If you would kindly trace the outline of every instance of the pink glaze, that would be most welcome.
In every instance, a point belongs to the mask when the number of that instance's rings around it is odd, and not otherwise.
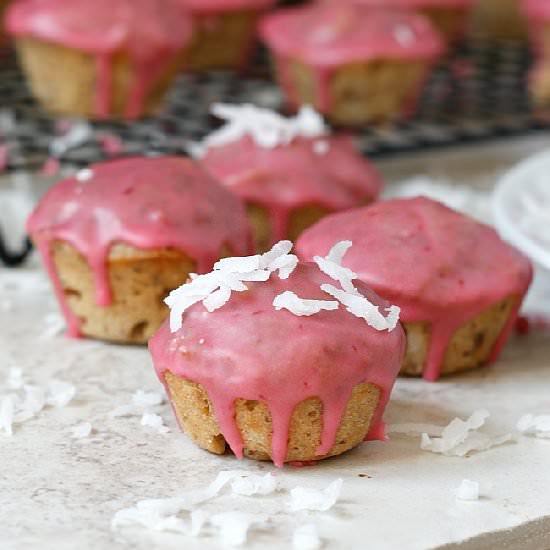
[[[285,310],[276,311],[272,305],[274,298],[288,289],[304,298],[328,299],[319,287],[322,283],[334,283],[313,264],[300,264],[287,281],[274,276],[266,283],[250,283],[248,292],[233,293],[228,303],[212,313],[207,313],[202,304],[195,305],[184,314],[183,327],[173,335],[166,322],[150,341],[149,346],[159,378],[164,382],[165,371],[200,384],[205,388],[212,402],[214,412],[226,441],[237,457],[243,457],[243,442],[235,420],[235,400],[239,398],[263,401],[270,409],[273,424],[272,461],[280,467],[286,458],[290,420],[297,403],[316,395],[323,403],[324,417],[321,443],[317,451],[318,457],[326,454],[333,445],[340,422],[354,386],[365,381],[375,384],[381,389],[381,397],[367,438],[384,439],[382,416],[402,360],[405,342],[404,333],[400,325],[392,332],[378,332],[361,319],[350,314],[342,307],[335,311],[324,311],[309,317],[299,317]],[[373,303],[385,307],[389,305],[359,281],[357,286]]]
[[[130,119],[140,115],[149,91],[165,68],[179,55],[191,39],[192,31],[190,19],[185,10],[174,0],[71,0],[18,0],[7,9],[6,26],[11,35],[28,36],[72,48],[95,56],[98,73],[98,79],[94,109],[95,116],[105,118],[111,113],[113,85],[113,66],[116,54],[127,54],[133,66],[132,86],[125,114]]]
[[[70,178],[60,182],[48,191],[29,219],[27,228],[38,248],[55,287],[57,297],[67,321],[69,336],[79,336],[79,322],[67,306],[62,287],[54,265],[51,252],[54,241],[67,242],[82,254],[93,272],[97,304],[105,307],[111,304],[112,299],[108,281],[107,262],[110,249],[115,243],[125,243],[138,249],[146,250],[170,247],[181,251],[193,259],[199,272],[208,272],[218,258],[223,246],[227,245],[234,254],[248,254],[250,238],[244,209],[240,201],[211,178],[193,162],[182,157],[128,158],[91,166],[93,177],[85,182]]]
[[[248,10],[262,11],[272,6],[276,3],[276,0],[178,0],[189,8],[192,13],[197,14],[217,14],[235,11]]]
[[[310,205],[322,206],[330,211],[337,211],[363,205],[376,199],[382,188],[381,177],[375,168],[357,152],[351,138],[344,136],[329,136],[313,139],[297,138],[292,143],[272,148],[259,147],[251,138],[247,137],[226,145],[210,147],[202,161],[205,168],[246,202],[259,204],[268,210],[271,224],[271,244],[287,238],[290,215],[298,208]],[[321,154],[315,152],[315,146],[328,147],[327,151]]]
[[[260,27],[260,34],[276,58],[278,79],[288,95],[291,106],[296,107],[299,103],[289,70],[289,62],[295,60],[301,61],[315,70],[317,78],[316,108],[325,113],[331,109],[330,80],[333,72],[344,65],[356,62],[367,62],[375,59],[388,60],[425,60],[428,68],[443,54],[445,47],[442,39],[425,17],[410,12],[390,10],[378,10],[349,3],[344,4],[321,3],[298,8],[280,10],[263,18]]]
[[[526,15],[530,18],[534,20],[541,19],[546,20],[550,20],[550,2],[547,0],[522,0],[523,8]]]
[[[347,254],[343,263],[358,273],[359,277],[385,298],[401,307],[401,319],[404,323],[427,322],[431,323],[431,343],[423,378],[434,381],[438,378],[446,349],[455,331],[491,305],[510,296],[517,296],[517,304],[492,353],[491,360],[496,359],[513,327],[519,307],[532,279],[531,263],[520,253],[502,241],[494,230],[427,198],[390,200],[345,213],[329,216],[304,233],[297,243],[298,254],[305,259],[327,254],[334,242],[345,239],[351,240],[354,245]]]
[[[348,2],[371,7],[399,8],[412,9],[439,8],[443,9],[458,8],[470,9],[477,0],[323,0],[327,2],[340,3]]]

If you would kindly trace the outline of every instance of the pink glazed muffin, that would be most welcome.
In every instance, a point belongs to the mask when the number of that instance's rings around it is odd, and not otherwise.
[[[350,137],[342,135],[331,135],[320,116],[309,108],[303,108],[296,117],[286,118],[272,111],[247,105],[218,105],[214,106],[213,113],[226,120],[226,124],[204,141],[201,159],[204,168],[244,201],[252,227],[256,249],[263,252],[282,239],[296,240],[302,231],[329,213],[365,205],[376,199],[382,188],[381,176],[368,160],[360,155]]]
[[[365,439],[384,439],[382,416],[401,363],[405,342],[404,333],[398,321],[399,310],[383,300],[361,282],[351,280],[338,263],[349,243],[339,243],[320,264],[301,263],[290,253],[293,244],[283,240],[265,255],[245,258],[229,258],[217,264],[214,271],[179,288],[166,299],[171,308],[170,323],[166,322],[150,341],[149,347],[158,376],[165,386],[182,430],[199,446],[216,454],[223,454],[227,447],[240,459],[243,455],[258,460],[272,460],[278,467],[289,461],[313,461],[344,453]],[[233,292],[227,286],[227,280],[233,281]]]
[[[418,14],[371,8],[347,3],[345,5],[326,3],[308,5],[298,8],[279,10],[265,17],[260,24],[260,33],[275,61],[277,77],[290,106],[295,109],[302,104],[311,105],[335,124],[349,126],[360,126],[368,123],[383,122],[412,114],[429,71],[445,51],[443,39],[426,18]]]
[[[215,69],[241,69],[245,68],[254,49],[257,36],[257,23],[259,16],[274,4],[277,0],[179,0],[190,12],[193,18],[194,26],[194,37],[189,53],[188,68],[193,71],[203,71]]]
[[[163,301],[170,291],[182,284],[192,271],[202,273],[210,270],[218,258],[234,253],[248,253],[250,239],[248,225],[243,207],[238,199],[191,161],[182,157],[135,157],[98,164],[54,185],[44,196],[28,221],[28,230],[38,248],[53,284],[61,308],[64,314],[70,337],[84,336],[124,343],[145,343],[165,319],[168,311]]]
[[[28,79],[31,90],[45,109],[57,114],[101,119],[110,118],[135,118],[155,113],[162,105],[166,93],[175,76],[183,65],[186,47],[190,44],[192,34],[191,19],[176,0],[40,0],[19,0],[11,5],[6,14],[6,29],[14,36],[20,61]]]
[[[401,373],[435,380],[441,375],[474,368],[497,358],[511,331],[520,306],[532,280],[532,268],[529,261],[516,250],[501,240],[494,230],[446,207],[439,203],[425,198],[384,200],[371,206],[327,217],[304,233],[297,244],[298,254],[303,260],[326,254],[334,240],[349,239],[355,244],[342,262],[378,293],[401,308],[401,319],[407,334],[407,349],[401,369]]]

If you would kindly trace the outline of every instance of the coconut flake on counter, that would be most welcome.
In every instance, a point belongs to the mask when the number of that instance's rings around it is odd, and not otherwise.
[[[260,147],[269,149],[290,144],[297,137],[314,138],[326,136],[329,132],[321,116],[310,106],[303,106],[295,117],[285,117],[274,111],[247,103],[241,105],[217,103],[211,107],[211,113],[226,122],[223,126],[209,135],[199,145],[195,144],[191,149],[191,154],[201,157],[209,147],[222,146],[239,140],[248,136]],[[325,149],[325,145],[320,147]],[[317,154],[325,154],[321,152]]]
[[[145,427],[149,427],[157,431],[158,433],[163,434],[170,432],[170,429],[164,424],[164,420],[160,415],[153,413],[147,413],[147,412],[142,415],[141,419],[140,424]]]
[[[51,312],[46,315],[43,320],[44,328],[40,334],[40,338],[44,340],[52,339],[60,335],[64,332],[66,326],[65,321],[61,315],[57,312]]]
[[[290,254],[293,244],[289,241],[281,241],[273,246],[271,250],[263,254],[246,257],[231,257],[223,259],[215,263],[213,272],[202,275],[190,274],[191,281],[172,291],[164,301],[170,307],[170,328],[173,333],[182,327],[182,315],[188,308],[200,301],[208,312],[213,312],[227,303],[233,291],[242,292],[249,290],[246,282],[266,282],[274,272],[278,272],[279,278],[284,279],[288,278],[298,264],[297,256]]]
[[[486,450],[492,447],[500,445],[512,440],[511,434],[506,434],[499,436],[493,437],[478,431],[484,424],[486,420],[490,415],[487,410],[482,409],[474,412],[466,421],[456,418],[449,423],[443,430],[440,437],[430,437],[427,433],[423,433],[421,439],[421,449],[448,456],[458,456],[463,457],[472,452],[477,452]]]
[[[273,305],[277,311],[285,309],[297,316],[310,316],[318,313],[323,310],[329,311],[338,309],[339,305],[338,301],[332,301],[305,299],[298,297],[293,291],[285,291],[274,298]]]
[[[264,476],[253,474],[246,474],[246,476],[238,477],[231,482],[231,489],[234,494],[245,496],[261,495],[263,496],[271,494],[278,489],[278,483],[276,478],[272,473],[268,473]]]
[[[325,512],[334,506],[340,495],[343,483],[343,478],[338,478],[332,482],[323,490],[298,486],[291,490],[291,500],[290,507],[291,511],[298,511],[302,510],[319,511]]]
[[[322,546],[322,541],[319,536],[317,528],[314,524],[309,523],[298,527],[293,531],[292,544],[294,550],[319,550]]]
[[[112,418],[138,416],[142,416],[144,412],[150,412],[149,408],[162,405],[165,401],[164,395],[158,392],[148,392],[144,390],[138,390],[132,395],[132,399],[131,403],[118,406],[108,414]]]
[[[475,501],[479,500],[479,483],[475,481],[464,479],[458,488],[454,489],[454,492],[457,500],[466,501]]]
[[[219,538],[223,545],[235,547],[243,546],[247,541],[248,532],[251,526],[255,524],[262,524],[267,522],[267,518],[262,515],[253,514],[237,511],[229,511],[216,514],[209,518],[210,523],[219,529]]]
[[[84,121],[80,121],[71,125],[67,132],[64,134],[51,140],[49,147],[51,155],[58,157],[73,149],[81,146],[93,136],[93,131],[91,125]]]
[[[531,435],[539,438],[546,439],[546,438],[550,439],[550,415],[540,415],[526,414],[519,419],[516,427],[519,432],[525,435]]]
[[[72,438],[77,439],[83,439],[89,437],[91,434],[93,429],[90,422],[85,422],[71,427],[71,434]]]
[[[64,407],[72,400],[75,394],[75,388],[71,384],[54,379],[50,380],[46,387],[26,383],[21,368],[11,368],[6,381],[6,385],[10,392],[0,396],[0,432],[4,431],[7,436],[13,435],[13,428],[15,424],[20,424],[34,417],[46,407]]]

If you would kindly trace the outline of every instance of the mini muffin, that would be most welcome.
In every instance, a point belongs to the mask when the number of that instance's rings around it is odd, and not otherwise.
[[[169,292],[184,282],[191,271],[206,272],[220,256],[232,253],[246,253],[249,249],[249,230],[243,206],[237,198],[226,190],[189,159],[175,157],[159,158],[129,158],[95,165],[56,185],[46,194],[28,221],[28,230],[39,250],[54,286],[60,306],[65,316],[70,337],[84,336],[124,343],[145,343],[165,319],[168,311],[162,301]]]
[[[536,62],[531,72],[529,85],[532,98],[535,104],[540,107],[546,107],[550,106],[550,3],[543,0],[524,0],[523,8],[529,22],[529,30],[535,53]]]
[[[152,114],[158,110],[175,75],[182,68],[185,48],[190,43],[192,31],[190,17],[175,0],[93,0],[18,0],[8,10],[6,20],[7,31],[14,35],[19,57],[34,95],[46,110],[58,114],[101,119],[113,117],[131,119]]]
[[[193,71],[203,71],[215,69],[245,69],[254,48],[256,41],[257,22],[259,15],[274,4],[276,0],[179,0],[192,13],[194,25],[194,36],[192,45],[189,53],[188,68]]]
[[[293,245],[286,240],[262,256],[229,259],[218,264],[213,272],[174,291],[167,300],[171,308],[171,318],[150,341],[149,346],[158,376],[165,386],[182,430],[199,446],[216,454],[223,454],[228,446],[239,459],[244,455],[255,460],[272,460],[278,467],[289,461],[312,461],[340,454],[367,439],[384,439],[382,415],[398,371],[404,349],[404,333],[398,322],[398,309],[389,305],[359,281],[351,281],[335,260],[343,254],[340,244],[320,266],[307,263],[299,264],[290,251]],[[225,284],[228,279],[241,281],[244,287],[232,293]],[[349,292],[339,289],[340,282],[324,273],[340,276]],[[354,300],[355,307],[347,309],[348,299]]]
[[[205,140],[202,155],[202,166],[245,202],[252,227],[257,251],[265,251],[278,241],[284,239],[296,240],[302,231],[329,213],[367,204],[376,199],[382,187],[381,177],[372,165],[357,152],[351,137],[330,135],[319,115],[310,109],[304,107],[296,118],[285,118],[269,110],[256,108],[250,105],[218,105],[214,105],[213,112],[226,120],[226,125]]]
[[[343,0],[349,2],[370,7],[381,7],[399,9],[409,9],[425,15],[448,42],[453,43],[462,38],[466,30],[473,5],[475,0]],[[324,0],[341,4],[342,0]]]
[[[475,368],[497,358],[511,331],[520,306],[532,279],[532,269],[528,260],[501,239],[493,229],[426,198],[386,200],[368,207],[328,217],[304,233],[297,244],[298,254],[305,259],[325,254],[333,241],[347,237],[355,243],[344,263],[377,292],[401,308],[401,317],[407,336],[407,349],[401,371],[405,375],[422,376],[428,380],[435,380],[441,375]]]
[[[472,34],[474,37],[486,40],[511,40],[526,41],[527,37],[527,22],[524,13],[522,13],[521,5],[523,0],[478,0],[473,11],[472,24]]]
[[[283,9],[265,17],[260,25],[260,33],[274,56],[277,77],[291,107],[296,108],[301,104],[310,104],[336,124],[354,126],[375,122],[383,122],[412,114],[429,71],[444,51],[443,40],[426,18],[418,14],[373,8],[351,4],[322,3],[298,8]]]

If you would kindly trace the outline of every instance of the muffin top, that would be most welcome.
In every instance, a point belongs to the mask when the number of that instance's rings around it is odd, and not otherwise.
[[[374,438],[383,436],[381,416],[399,368],[404,348],[404,333],[398,322],[398,310],[382,299],[360,282],[350,280],[348,272],[340,267],[339,260],[351,243],[340,243],[320,265],[301,263],[290,252],[293,244],[282,240],[266,255],[222,260],[212,272],[172,292],[166,301],[171,308],[171,318],[151,340],[149,345],[159,377],[163,380],[165,371],[203,385],[211,399],[222,431],[234,453],[242,456],[242,442],[233,418],[233,402],[239,398],[264,401],[270,409],[274,427],[274,462],[282,464],[285,456],[288,425],[295,406],[308,397],[317,396],[323,401],[325,410],[325,429],[319,455],[325,454],[331,447],[344,409],[354,386],[363,382],[377,384],[382,394],[378,411],[370,435]],[[229,283],[240,292],[230,292]]]
[[[297,8],[280,10],[264,17],[260,25],[260,32],[265,42],[279,55],[298,59],[311,65],[329,68],[356,61],[364,61],[376,58],[403,59],[432,58],[441,54],[444,50],[444,45],[440,36],[423,16],[409,12],[401,12],[390,10],[373,10],[369,7],[352,4],[320,3]]]
[[[379,293],[402,307],[402,319],[406,321],[420,321],[434,318],[435,312],[445,314],[449,307],[468,305],[483,309],[484,305],[494,303],[511,295],[523,296],[530,282],[532,274],[530,262],[519,252],[501,240],[493,229],[430,199],[418,197],[410,199],[397,199],[379,202],[368,207],[329,216],[305,232],[297,243],[297,252],[304,260],[326,253],[335,240],[350,239],[355,245],[345,258],[345,264]],[[432,313],[427,315],[426,308]]]
[[[358,153],[351,138],[343,135],[330,135],[320,116],[308,107],[302,109],[297,117],[285,118],[270,110],[257,108],[250,105],[215,105],[213,112],[227,121],[226,125],[206,139],[202,156],[202,163],[208,171],[246,201],[256,203],[275,210],[286,219],[290,212],[299,207],[313,204],[325,207],[329,210],[341,210],[372,202],[378,195],[382,186],[381,177],[369,161]],[[285,236],[279,233],[275,241]]]
[[[261,10],[270,7],[275,4],[277,0],[178,0],[190,9],[194,13],[222,13],[227,11],[244,10]]]
[[[70,244],[83,255],[94,270],[102,272],[112,246],[120,242],[142,250],[172,248],[182,251],[196,262],[198,271],[208,271],[219,256],[224,246],[228,246],[234,253],[244,254],[248,252],[250,240],[247,220],[240,200],[215,181],[191,160],[181,157],[162,157],[154,158],[136,157],[102,163],[81,171],[75,176],[60,182],[47,192],[29,219],[27,228],[35,241],[48,255],[51,242],[62,241]],[[99,303],[107,303],[109,298],[105,297]]]
[[[550,3],[546,0],[522,0],[523,7],[524,11],[528,17],[538,19],[546,20],[550,20]]]
[[[148,60],[157,56],[162,52],[178,52],[190,41],[192,33],[190,18],[176,0],[92,0],[19,0],[9,6],[6,18],[6,27],[12,34],[32,37],[96,54],[109,53],[126,49],[134,60]]]

